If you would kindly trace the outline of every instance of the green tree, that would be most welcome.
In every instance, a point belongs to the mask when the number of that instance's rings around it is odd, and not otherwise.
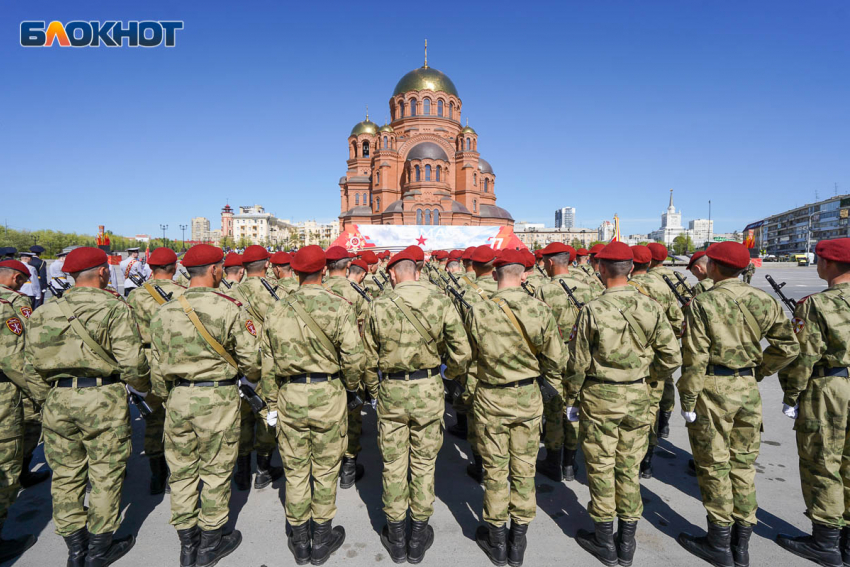
[[[600,240],[596,240],[591,242],[589,248],[591,248],[596,245],[599,244],[607,245],[608,243],[604,241]]]
[[[571,243],[570,245],[577,250],[578,249],[583,247],[582,241],[577,238],[574,238]]]
[[[678,235],[674,240],[672,246],[673,252],[678,255],[682,255],[687,254],[693,252],[695,247],[693,241],[689,236],[683,235]]]
[[[647,241],[642,241],[637,244],[639,245],[646,246],[649,242]]]

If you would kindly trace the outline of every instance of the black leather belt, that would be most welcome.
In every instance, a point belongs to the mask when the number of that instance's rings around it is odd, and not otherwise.
[[[439,366],[434,368],[417,370],[412,372],[394,372],[383,375],[385,378],[393,380],[416,380],[438,375],[440,374],[440,370]]]
[[[102,378],[88,377],[65,378],[61,378],[53,382],[53,387],[66,388],[86,388],[113,385],[120,382],[119,378],[112,376]]]
[[[300,374],[283,377],[280,377],[281,383],[296,383],[301,384],[326,382],[340,377],[338,374],[318,373],[303,373],[305,374]]]
[[[537,378],[528,378],[508,383],[501,384],[497,384],[487,383],[488,386],[497,388],[501,388],[522,387],[536,383]]]
[[[179,379],[175,381],[176,386],[195,387],[218,387],[235,385],[237,383],[237,379],[235,377],[231,379],[218,381],[192,381],[183,379]]]
[[[636,380],[630,381],[615,381],[603,379],[593,376],[586,376],[584,381],[596,382],[596,383],[616,385],[630,385],[637,384],[645,382],[646,378],[641,378]]]
[[[815,367],[813,370],[813,375],[819,377],[826,377],[833,376],[846,377],[844,378],[850,377],[850,373],[846,367]]]
[[[722,365],[709,365],[707,368],[708,374],[718,376],[754,376],[754,369],[752,368],[733,369]]]

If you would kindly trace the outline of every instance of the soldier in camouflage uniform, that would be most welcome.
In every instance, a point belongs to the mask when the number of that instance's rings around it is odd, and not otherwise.
[[[326,252],[328,278],[324,284],[327,289],[349,301],[354,306],[358,332],[362,336],[369,307],[369,302],[353,288],[348,278],[346,272],[352,260],[346,249],[340,246],[332,246]],[[360,440],[362,429],[362,405],[348,407],[347,447],[342,462],[339,479],[341,488],[346,489],[350,488],[361,479],[365,472],[364,466],[356,461],[361,449]],[[358,384],[357,390],[361,397],[364,391],[364,384]]]
[[[106,253],[98,248],[80,247],[70,252],[63,267],[75,279],[75,286],[63,294],[62,298],[47,304],[32,314],[26,347],[28,385],[34,400],[43,407],[45,456],[52,469],[53,520],[58,534],[64,538],[69,550],[68,565],[99,566],[110,564],[128,552],[135,542],[134,536],[112,539],[120,523],[121,490],[131,449],[131,432],[125,383],[142,393],[150,389],[149,368],[138,327],[130,307],[119,294],[106,289],[110,276]],[[92,484],[87,510],[84,506],[87,479]]]
[[[272,255],[270,259],[272,267],[277,279],[277,283],[278,287],[277,292],[280,297],[287,295],[298,289],[298,282],[294,275],[290,265],[291,259],[291,255],[287,252],[279,251]]]
[[[165,454],[170,472],[172,524],[176,529],[181,545],[180,567],[208,567],[235,550],[241,542],[241,532],[223,533],[228,517],[232,475],[238,452],[240,399],[238,382],[251,386],[260,380],[259,342],[255,325],[239,302],[216,291],[223,276],[223,252],[218,248],[203,244],[194,246],[186,252],[183,262],[191,277],[190,287],[180,296],[160,307],[151,323],[153,393],[166,400]]]
[[[751,284],[751,282],[756,270],[755,263],[751,262],[744,271],[742,275],[742,279],[744,283]]]
[[[540,250],[546,271],[550,276],[550,280],[536,289],[535,297],[546,303],[553,311],[564,347],[563,369],[565,373],[568,356],[568,341],[580,309],[569,297],[560,282],[566,284],[580,303],[585,304],[598,296],[585,280],[574,276],[575,270],[569,270],[571,258],[576,252],[573,248],[562,243],[555,242]],[[571,422],[564,419],[564,398],[556,397],[544,406],[545,425],[543,439],[546,450],[546,458],[537,462],[537,471],[558,483],[564,479],[574,481],[577,470],[576,459],[579,437],[578,422]]]
[[[382,292],[382,288],[385,287],[385,283],[377,273],[379,262],[377,255],[373,252],[368,250],[360,253],[360,258],[368,264],[369,270],[366,277],[363,282],[363,286],[373,298],[378,297]]]
[[[283,475],[282,467],[271,466],[271,460],[276,444],[274,430],[267,425],[264,418],[256,415],[247,400],[243,398],[240,408],[240,432],[239,453],[234,481],[238,490],[249,490],[251,479],[251,453],[256,450],[257,473],[254,479],[254,489],[264,489]],[[263,278],[269,265],[270,254],[263,246],[253,245],[247,247],[241,256],[247,277],[233,292],[233,297],[247,308],[259,336],[266,316],[277,301],[265,286],[269,283]]]
[[[390,260],[388,267],[393,287],[372,303],[364,332],[366,359],[365,381],[372,397],[377,400],[379,444],[383,460],[383,501],[387,522],[380,539],[394,562],[420,563],[433,542],[434,532],[428,521],[433,512],[435,463],[443,440],[443,386],[440,374],[441,358],[446,363],[445,378],[452,380],[464,373],[470,359],[470,348],[462,321],[449,299],[426,284],[417,282],[415,260],[409,251],[401,251]],[[406,542],[406,520],[409,509],[411,520],[411,538]]]
[[[482,517],[485,523],[476,531],[476,542],[495,565],[504,565],[506,560],[513,566],[522,565],[528,526],[536,514],[535,485],[535,466],[538,450],[543,404],[539,379],[554,396],[563,394],[563,360],[562,343],[552,311],[545,303],[529,296],[521,287],[525,261],[520,251],[505,249],[494,262],[498,288],[492,296],[475,303],[466,315],[473,355],[478,363],[478,380],[473,401],[474,423],[479,438],[476,444],[483,458],[485,491]],[[509,517],[511,521],[509,536],[507,525]]]
[[[714,282],[707,274],[706,269],[708,259],[705,255],[705,251],[697,251],[691,257],[687,269],[697,278],[698,282],[693,288],[695,296],[711,288]]]
[[[585,457],[591,499],[588,510],[596,528],[593,533],[580,529],[576,537],[580,546],[607,565],[631,565],[636,548],[635,535],[637,523],[642,513],[639,478],[639,460],[644,453],[652,420],[650,391],[646,381],[651,375],[663,379],[681,364],[680,350],[675,335],[660,306],[628,284],[627,278],[633,263],[633,252],[625,243],[613,242],[597,253],[600,271],[607,288],[602,296],[589,302],[580,312],[570,338],[566,402],[568,420],[580,420],[582,447]],[[613,524],[615,516],[618,520],[618,532],[615,539]],[[580,408],[575,405],[579,393],[581,397]]]
[[[812,535],[797,537],[779,535],[776,540],[782,547],[797,555],[824,565],[837,566],[850,562],[850,544],[847,523],[850,518],[850,470],[845,464],[850,458],[850,382],[847,377],[850,364],[850,237],[819,242],[816,248],[818,275],[828,283],[828,289],[799,301],[794,313],[793,328],[800,346],[800,357],[780,372],[780,381],[784,391],[783,412],[795,420],[800,474],[807,515],[812,522]]]
[[[245,271],[242,261],[242,255],[234,252],[230,252],[225,256],[224,265],[224,277],[219,288],[219,292],[234,298],[236,298],[235,293],[239,283],[242,281]]]
[[[190,278],[188,273],[182,263],[178,262],[177,269],[176,278],[176,282],[180,285],[184,287],[188,287],[190,283]]]
[[[288,544],[297,564],[322,565],[346,538],[342,526],[331,527],[336,511],[337,479],[346,445],[347,417],[346,390],[354,391],[360,383],[364,370],[363,344],[358,332],[354,307],[345,299],[325,289],[321,284],[326,264],[325,254],[319,246],[308,246],[299,250],[292,259],[292,267],[299,276],[300,288],[273,307],[263,331],[263,370],[262,391],[268,405],[270,422],[275,423],[279,412],[278,441],[286,472],[285,513],[291,529]],[[314,522],[312,537],[310,531],[310,519]]]
[[[737,278],[749,262],[749,251],[740,243],[724,242],[712,246],[706,251],[708,275],[715,281],[714,287],[696,297],[686,311],[683,338],[683,370],[678,385],[683,415],[686,421],[701,494],[708,518],[708,536],[696,537],[683,533],[678,536],[679,543],[690,552],[716,565],[732,565],[733,561],[742,566],[748,564],[748,541],[756,522],[755,463],[759,451],[762,422],[761,401],[757,382],[787,366],[801,351],[789,322],[778,302],[767,293],[742,283]],[[760,344],[764,338],[770,344],[763,353]]]
[[[16,499],[20,487],[19,480],[21,473],[23,453],[23,409],[21,403],[24,393],[29,392],[24,372],[24,349],[26,330],[19,314],[8,301],[0,298],[0,440],[0,503],[0,534],[7,518],[8,510]],[[28,534],[20,538],[12,539],[0,538],[0,561],[6,561],[22,554],[36,542],[36,536]],[[9,260],[0,262],[0,271],[11,271],[29,278],[28,268],[20,262]]]
[[[175,298],[184,292],[185,288],[173,281],[176,270],[177,255],[171,248],[159,247],[151,253],[148,263],[152,270],[151,280],[131,291],[127,301],[133,309],[142,339],[145,355],[150,365],[151,359],[151,343],[150,324],[158,308],[170,299],[161,296],[156,287]],[[154,394],[150,394],[144,399],[153,412],[145,419],[144,452],[148,459],[151,472],[150,491],[152,495],[163,493],[167,488],[167,467],[164,452],[164,435],[165,409],[163,405],[163,399]]]
[[[538,258],[543,259],[539,249],[534,253],[526,250],[528,263],[531,265],[528,267],[526,281],[528,288],[534,292],[540,287],[550,281],[550,277],[545,272],[542,267],[538,266]]]

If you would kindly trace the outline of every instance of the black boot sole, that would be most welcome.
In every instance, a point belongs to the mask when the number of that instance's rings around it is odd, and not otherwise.
[[[391,560],[396,564],[407,563],[407,557],[406,550],[404,550],[404,555],[400,557],[394,557],[393,552],[392,546],[388,540],[382,535],[380,539],[382,544],[387,551]]]
[[[111,565],[127,555],[132,549],[135,546],[136,540],[135,536],[129,540],[130,544],[123,552],[122,554],[102,564],[105,567]]]
[[[310,563],[310,558],[309,554],[305,559],[298,560],[295,556],[295,551],[291,539],[287,538],[288,540],[288,547],[290,551],[293,555],[293,559],[294,559],[297,565],[305,565]]]
[[[777,538],[776,542],[781,548],[797,556],[822,566],[823,567],[839,567],[845,564],[843,562],[839,563],[827,563],[802,554],[795,550],[785,547]]]
[[[407,557],[407,562],[411,564],[417,564],[421,563],[424,559],[425,553],[430,549],[433,544],[435,538],[432,531],[430,539],[424,547],[421,556],[417,559],[411,559],[411,558],[408,552]]]
[[[498,567],[503,567],[507,565],[507,559],[501,562],[499,562],[493,559],[488,552],[487,548],[480,542],[477,541],[479,547],[485,554],[492,563]]]
[[[273,483],[273,479],[270,477],[266,480],[259,481],[260,476],[256,476],[254,483],[254,489],[258,489],[257,490],[265,488]]]
[[[346,538],[344,536],[337,544],[330,548],[330,550],[321,560],[316,560],[311,557],[311,565],[322,565],[327,562],[330,557],[342,546]]]
[[[682,547],[692,555],[716,567],[734,567],[734,561],[730,561],[730,563],[723,563],[717,562],[702,554],[698,552],[696,548],[691,548],[687,545],[692,542],[688,540],[684,540],[680,539],[681,535],[675,539],[680,545]]]
[[[649,471],[641,471],[640,474],[640,478],[643,479],[651,479],[653,478],[653,474],[651,470],[647,470]]]
[[[213,567],[220,561],[234,552],[241,545],[242,539],[241,533],[239,533],[237,542],[235,546],[212,561],[211,563],[203,564],[196,562],[196,567]]]
[[[589,542],[584,544],[584,540],[577,538],[576,537],[576,541],[580,547],[593,556],[603,564],[609,567],[613,567],[618,565],[618,560],[607,561],[598,556],[594,551],[593,546]]]

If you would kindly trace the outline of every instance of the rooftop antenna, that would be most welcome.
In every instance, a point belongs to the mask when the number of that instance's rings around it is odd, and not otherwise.
[[[834,184],[834,195],[837,196],[838,194],[838,186],[837,182],[835,183]]]
[[[366,121],[368,121],[369,120],[368,105],[367,103],[366,108]]]
[[[815,190],[815,200],[816,202],[819,201],[819,194],[817,190]]]
[[[428,68],[427,53],[427,38],[425,39],[424,56],[424,68]]]

